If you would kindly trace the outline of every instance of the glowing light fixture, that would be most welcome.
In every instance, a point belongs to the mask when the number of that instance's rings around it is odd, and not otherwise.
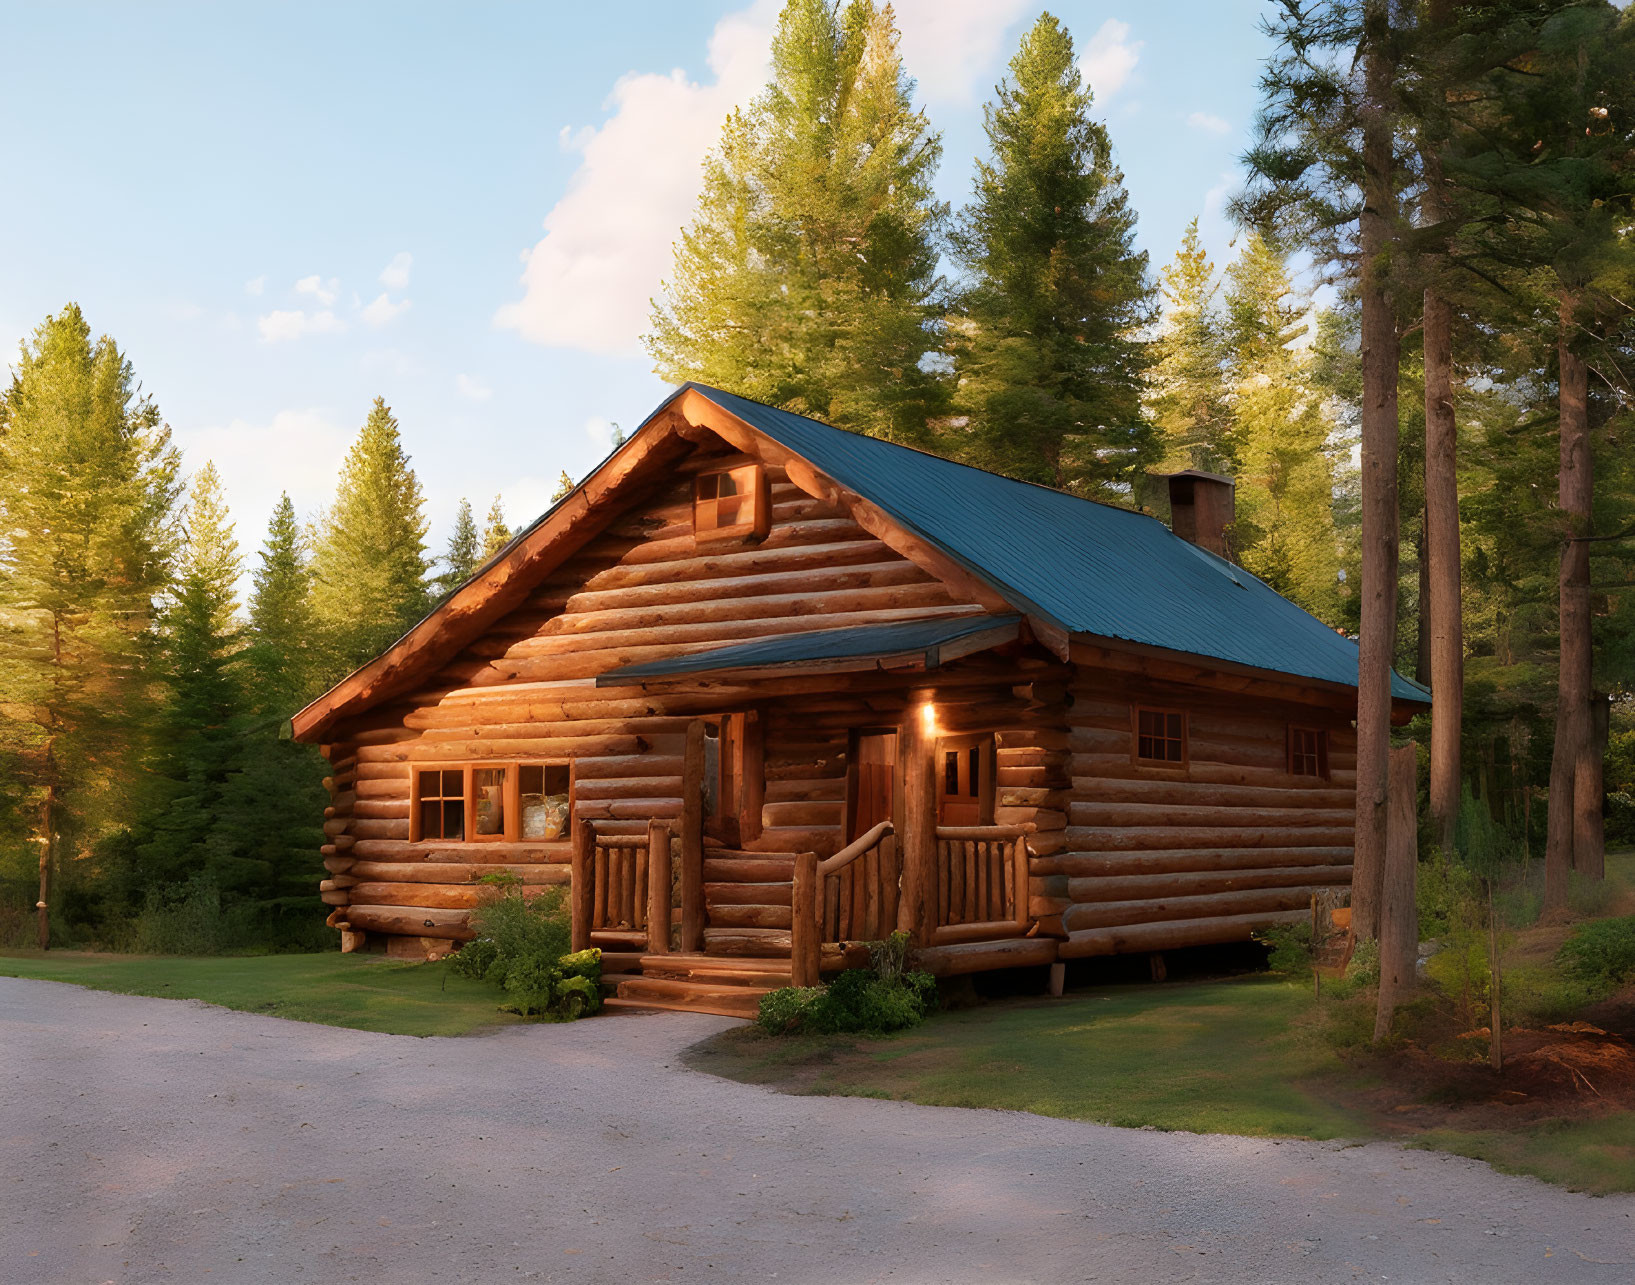
[[[933,703],[928,700],[921,707],[922,727],[926,734],[933,734],[937,729],[936,709]]]

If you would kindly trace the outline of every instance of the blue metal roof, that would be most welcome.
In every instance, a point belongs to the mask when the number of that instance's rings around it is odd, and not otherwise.
[[[1070,632],[1138,643],[1353,687],[1358,677],[1358,646],[1247,572],[1178,537],[1154,517],[1008,478],[900,445],[850,432],[700,384],[689,384],[698,392],[872,502],[906,528],[927,539],[993,586],[1012,606],[1044,616]],[[1393,696],[1423,703],[1428,690],[1393,673]]]
[[[873,667],[871,662],[887,660],[916,661],[931,669],[941,662],[940,648],[988,631],[1017,637],[1020,616],[983,614],[957,617],[942,617],[778,635],[619,668],[597,676],[597,686],[633,685],[645,680],[723,671],[796,666],[826,662],[856,661],[859,668]],[[1008,640],[1002,636],[985,645]]]

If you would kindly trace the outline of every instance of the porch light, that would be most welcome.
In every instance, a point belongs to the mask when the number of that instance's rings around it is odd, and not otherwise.
[[[937,729],[936,709],[932,702],[926,701],[921,707],[921,715],[923,731],[928,735],[934,734]]]

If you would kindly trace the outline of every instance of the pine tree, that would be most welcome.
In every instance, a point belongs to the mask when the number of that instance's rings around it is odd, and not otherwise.
[[[315,625],[310,599],[311,581],[302,534],[289,495],[282,494],[271,519],[253,576],[253,590],[249,607],[249,642],[245,661],[254,678],[250,693],[250,706],[256,713],[287,718],[315,694],[318,658],[314,654]]]
[[[1165,453],[1158,468],[1167,473],[1190,468],[1229,474],[1236,468],[1231,453],[1230,419],[1224,401],[1223,354],[1215,298],[1220,283],[1199,235],[1196,217],[1189,224],[1177,255],[1161,276],[1165,304],[1162,329],[1153,345],[1153,364],[1149,381],[1148,413]]]
[[[969,278],[950,326],[949,344],[959,381],[958,407],[969,423],[950,439],[957,453],[971,462],[1019,478],[1109,498],[1119,497],[1159,449],[1140,405],[1149,352],[1137,332],[1152,318],[1154,294],[1145,253],[1134,250],[1135,217],[1112,157],[1108,130],[1089,116],[1093,90],[1083,84],[1071,38],[1054,17],[1044,14],[1026,36],[984,118],[992,156],[978,165],[973,204],[963,212],[952,240]]]
[[[940,381],[923,360],[934,347],[932,302],[938,286],[936,236],[942,214],[931,189],[941,144],[911,100],[913,84],[902,68],[891,8],[853,0],[838,14],[826,0],[786,0],[772,46],[773,81],[753,104],[732,114],[706,164],[698,212],[677,246],[674,270],[654,311],[647,345],[660,375],[673,382],[698,380],[858,431],[899,440],[920,441],[943,398]]]
[[[1230,382],[1232,456],[1237,460],[1236,520],[1232,536],[1242,565],[1323,619],[1336,620],[1340,555],[1333,519],[1334,466],[1329,451],[1329,424],[1310,376],[1308,354],[1297,347],[1306,330],[1307,301],[1297,295],[1284,258],[1253,232],[1228,272],[1224,324],[1227,378]]]
[[[445,570],[435,581],[438,596],[445,596],[461,585],[474,572],[479,560],[479,535],[469,500],[463,497],[460,501],[448,546],[443,558]]]
[[[511,540],[513,532],[506,522],[501,497],[496,495],[487,514],[482,535],[482,560],[487,561]]]
[[[0,403],[0,735],[6,753],[8,782],[39,843],[40,900],[44,901],[65,850],[83,853],[120,822],[132,804],[131,783],[151,725],[154,685],[148,673],[156,600],[164,586],[171,540],[169,524],[176,493],[177,457],[153,399],[139,396],[132,368],[110,337],[93,342],[80,308],[71,304],[38,326]]]
[[[174,585],[161,620],[160,672],[167,692],[153,774],[160,787],[149,815],[138,824],[137,868],[127,892],[150,892],[210,873],[206,843],[226,779],[238,765],[246,693],[242,665],[243,629],[237,618],[236,584],[242,564],[217,471],[208,461],[194,478],[182,516],[183,539]]]
[[[566,470],[562,470],[559,477],[557,484],[550,497],[553,504],[561,500],[573,492],[576,484]]]
[[[323,680],[332,681],[378,654],[423,616],[428,606],[424,502],[419,482],[402,447],[397,421],[382,398],[377,397],[365,424],[344,465],[335,500],[315,538],[312,562],[312,607],[324,648]]]

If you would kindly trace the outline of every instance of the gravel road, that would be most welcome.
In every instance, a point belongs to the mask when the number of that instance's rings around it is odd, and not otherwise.
[[[423,1040],[294,1023],[184,1002],[109,995],[55,983],[0,979],[0,1283],[113,1282],[675,1282],[717,1280],[971,1282],[1621,1282],[1635,1280],[1635,1199],[1577,1196],[1457,1158],[1399,1149],[1121,1130],[1009,1112],[952,1110],[873,1100],[786,1097],[682,1068],[676,1054],[728,1021],[685,1014],[621,1015],[564,1026],[511,1027],[486,1037]]]

